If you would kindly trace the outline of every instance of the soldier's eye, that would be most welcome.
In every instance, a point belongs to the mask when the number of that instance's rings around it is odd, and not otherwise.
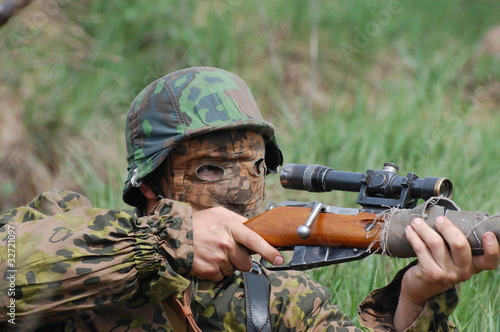
[[[196,173],[197,177],[201,179],[201,180],[213,182],[219,181],[223,178],[225,174],[225,170],[222,168],[218,166],[210,165],[201,165],[203,166],[199,166],[196,170]]]

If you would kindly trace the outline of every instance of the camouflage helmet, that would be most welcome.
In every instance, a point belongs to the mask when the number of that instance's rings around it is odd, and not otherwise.
[[[163,162],[176,145],[193,137],[215,131],[235,129],[248,129],[259,133],[264,137],[266,145],[265,160],[269,172],[274,173],[281,164],[283,158],[275,137],[275,129],[271,123],[264,121],[248,86],[241,78],[229,72],[220,69],[208,67],[195,67],[176,71],[153,82],[141,91],[132,103],[126,121],[126,135],[128,170],[128,176],[124,186],[123,199],[128,205],[141,206],[144,198],[138,189],[142,181]]]

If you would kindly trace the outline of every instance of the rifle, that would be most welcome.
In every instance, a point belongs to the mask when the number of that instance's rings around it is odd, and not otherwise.
[[[279,204],[269,203],[265,212],[247,221],[245,225],[259,234],[272,245],[282,251],[293,251],[292,258],[282,266],[273,266],[263,260],[264,266],[270,269],[279,270],[289,269],[302,270],[361,259],[375,253],[402,258],[417,257],[404,234],[404,229],[416,217],[423,218],[432,228],[436,217],[444,214],[467,236],[474,255],[483,254],[481,239],[485,231],[492,231],[500,240],[500,215],[490,216],[482,211],[461,211],[455,203],[450,199],[453,193],[453,184],[448,178],[434,177],[419,178],[415,173],[409,173],[405,176],[400,176],[398,164],[386,162],[382,170],[368,170],[364,173],[336,171],[326,166],[290,164],[284,165],[280,174],[280,182],[285,189],[304,190],[311,192],[327,192],[335,190],[358,192],[357,204],[361,205],[361,209],[330,206],[317,201],[309,202],[286,201]],[[417,206],[418,199],[424,199],[424,203]]]

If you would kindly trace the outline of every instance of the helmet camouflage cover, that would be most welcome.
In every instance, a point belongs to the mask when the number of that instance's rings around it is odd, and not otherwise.
[[[277,144],[273,125],[263,119],[249,88],[241,78],[229,72],[220,69],[208,67],[195,67],[180,70],[165,76],[151,83],[139,93],[130,107],[126,122],[126,132],[128,175],[123,192],[123,198],[126,203],[135,206],[141,205],[143,200],[138,188],[142,180],[163,162],[175,146],[182,142],[199,135],[216,131],[236,129],[245,129],[257,132],[264,137],[266,145],[265,161],[269,172],[275,172],[282,163],[282,154]]]

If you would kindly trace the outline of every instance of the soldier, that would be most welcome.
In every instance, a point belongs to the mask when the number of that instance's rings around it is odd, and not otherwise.
[[[9,235],[14,234],[16,249],[14,284],[11,290],[10,281],[1,285],[0,298],[4,310],[0,314],[1,326],[24,331],[183,331],[355,331],[359,330],[330,300],[329,292],[302,272],[272,272],[253,263],[249,252],[253,252],[278,265],[284,263],[280,253],[242,223],[256,214],[265,196],[264,180],[267,173],[273,173],[283,161],[272,124],[263,120],[247,85],[238,76],[217,68],[197,67],[178,71],[161,78],[147,86],[132,103],[127,119],[126,137],[129,171],[123,194],[124,201],[135,207],[135,211],[93,208],[86,198],[74,192],[53,191],[42,194],[25,207],[14,209],[0,216],[3,257],[7,257]],[[359,307],[359,324],[374,331],[447,331],[454,326],[448,319],[458,301],[456,285],[482,270],[496,268],[500,259],[498,244],[492,232],[483,236],[485,255],[473,258],[467,240],[446,218],[439,218],[437,225],[445,240],[425,224],[416,219],[405,232],[419,259],[401,271],[387,287],[371,292]],[[0,270],[5,279],[14,268],[5,260],[0,262]]]

